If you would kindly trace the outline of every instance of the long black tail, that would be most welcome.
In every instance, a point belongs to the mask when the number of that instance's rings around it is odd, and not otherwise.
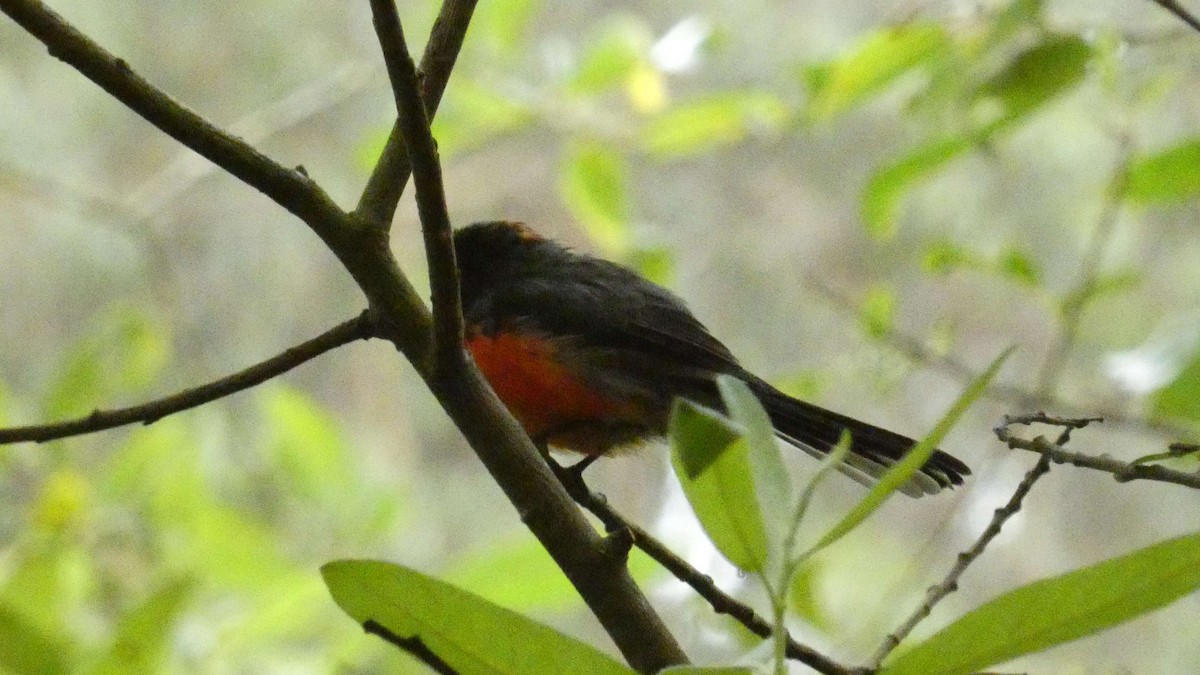
[[[904,436],[790,397],[755,377],[747,383],[766,410],[779,436],[815,456],[824,456],[835,446],[844,430],[848,430],[852,438],[851,455],[842,468],[843,472],[865,484],[870,484],[908,452],[917,442]],[[962,484],[965,476],[971,473],[968,465],[941,450],[935,452],[909,483],[900,489],[911,496],[936,493],[944,488]]]

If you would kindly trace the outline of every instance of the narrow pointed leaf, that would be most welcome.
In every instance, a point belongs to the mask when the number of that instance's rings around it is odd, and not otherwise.
[[[1003,595],[974,610],[919,645],[895,658],[879,675],[953,675],[969,673],[1085,636],[1164,606],[1200,588],[1200,533],[1170,540],[1060,576],[1035,582]]]
[[[532,674],[547,673],[597,674],[614,673],[628,674],[634,672],[591,647],[521,615],[488,602],[475,595],[409,569],[385,562],[362,560],[341,560],[322,566],[322,574],[333,598],[344,611],[361,624],[372,620],[400,638],[418,638],[428,649],[460,673]]]
[[[893,466],[855,507],[822,538],[810,553],[825,548],[855,528],[881,506],[892,493],[911,478],[929,458],[965,412],[985,391],[1013,350],[1009,348],[997,357],[982,374],[972,382],[935,426],[932,432],[912,449],[902,460]]]

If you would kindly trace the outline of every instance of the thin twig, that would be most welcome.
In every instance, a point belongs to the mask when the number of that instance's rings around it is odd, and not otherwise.
[[[551,465],[567,490],[579,505],[592,513],[602,522],[609,533],[627,532],[632,538],[633,544],[705,599],[717,614],[726,614],[760,637],[767,639],[772,637],[773,629],[770,622],[757,615],[752,608],[729,595],[717,586],[711,577],[700,572],[641,527],[627,520],[608,504],[604,498],[591,491],[582,478],[579,466],[563,467],[550,458]],[[813,649],[798,642],[789,636],[786,642],[786,655],[826,675],[848,675],[856,671],[834,661]]]
[[[1044,454],[1018,485],[1012,496],[1004,506],[996,510],[991,521],[971,547],[959,554],[954,565],[941,582],[929,588],[922,603],[897,630],[888,636],[872,658],[872,669],[878,669],[884,660],[911,632],[919,623],[930,615],[934,606],[947,596],[957,590],[959,580],[971,564],[979,558],[990,543],[1000,532],[1004,524],[1022,508],[1023,501],[1037,481],[1051,469],[1051,459]],[[1068,418],[1053,418],[1042,415],[1031,419],[1063,427],[1057,442],[1061,446],[1069,441],[1071,432],[1099,420],[1095,418],[1072,419]]]
[[[365,311],[361,316],[345,322],[316,337],[246,369],[215,381],[140,405],[105,411],[97,410],[83,417],[56,423],[0,429],[0,445],[29,441],[42,442],[92,433],[136,423],[148,425],[166,416],[211,402],[255,386],[284,373],[326,352],[354,341],[369,338],[373,329]]]
[[[434,117],[465,37],[477,0],[445,0],[434,24],[418,71],[422,101],[430,121]],[[398,117],[361,196],[355,212],[360,218],[386,232],[390,228],[397,205],[411,173],[411,168]]]
[[[443,675],[458,675],[458,671],[434,652],[417,636],[407,638],[397,635],[373,619],[369,619],[362,624],[363,630],[369,634],[376,635],[422,662],[434,672]]]
[[[452,360],[457,361],[463,358],[463,322],[458,274],[453,245],[453,232],[448,211],[436,145],[429,128],[429,119],[420,93],[417,73],[406,44],[401,24],[393,0],[370,0],[375,28],[382,49],[398,112],[398,119],[413,172],[418,210],[422,226],[428,263],[435,337],[435,364],[439,369]]]
[[[992,520],[971,547],[959,554],[954,565],[943,580],[928,589],[924,601],[893,633],[889,634],[872,658],[873,667],[878,669],[882,662],[921,621],[928,617],[935,605],[958,588],[958,580],[967,569],[983,552],[986,547],[999,533],[1004,523],[1021,508],[1022,502],[1036,481],[1050,469],[1050,460],[1044,455],[1025,476],[1006,505],[995,510]]]
[[[1151,1],[1167,10],[1185,23],[1194,30],[1200,33],[1200,19],[1186,10],[1175,0],[1151,0]]]
[[[1019,417],[1006,417],[1005,423],[994,430],[998,438],[1012,449],[1021,449],[1039,453],[1052,461],[1109,473],[1119,482],[1127,482],[1135,480],[1146,480],[1176,484],[1200,490],[1200,473],[1188,473],[1171,469],[1157,464],[1138,464],[1117,460],[1107,456],[1097,456],[1065,450],[1060,444],[1052,443],[1041,436],[1031,439],[1020,438],[1011,433],[1009,427],[1014,424],[1028,424],[1036,422],[1056,425],[1055,418],[1039,414]]]

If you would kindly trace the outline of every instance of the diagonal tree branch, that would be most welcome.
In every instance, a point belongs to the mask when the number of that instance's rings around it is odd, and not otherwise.
[[[432,671],[440,675],[457,675],[457,671],[427,646],[420,638],[415,636],[407,638],[395,634],[374,620],[368,620],[361,625],[366,633],[375,635],[414,657],[425,665]]]
[[[125,62],[112,56],[37,0],[0,0],[0,10],[14,19],[62,59],[165,132],[259,190],[302,219],[329,246],[368,298],[377,334],[393,342],[411,362],[513,504],[521,518],[551,554],[633,667],[649,673],[687,659],[622,564],[616,565],[600,537],[580,513],[519,426],[458,347],[442,355],[435,352],[433,322],[428,311],[391,254],[386,230],[363,226],[364,220],[340,210],[302,171],[287,170],[179,104],[134,73]],[[448,228],[440,235],[428,224],[429,240],[453,263],[452,242]],[[448,336],[455,318],[452,314],[437,333]],[[441,276],[442,295],[435,294],[435,303],[444,304],[448,294]],[[426,188],[417,180],[418,198]],[[454,315],[458,313],[457,301],[451,303]]]
[[[461,48],[476,4],[476,0],[446,0],[434,24],[418,71],[421,96],[429,119],[434,116]],[[379,159],[374,168],[354,213],[367,222],[386,231],[390,228],[397,205],[412,171],[410,166],[398,117]]]
[[[993,517],[984,531],[970,548],[959,554],[954,565],[943,580],[928,589],[925,599],[901,626],[888,636],[872,658],[873,669],[878,669],[884,660],[912,631],[921,621],[928,617],[937,603],[958,589],[958,581],[972,563],[980,557],[987,546],[1000,532],[1004,524],[1021,509],[1024,499],[1037,481],[1050,470],[1050,460],[1043,455],[1022,480],[1005,506],[995,510]]]
[[[628,573],[623,556],[611,556],[612,548],[591,528],[523,430],[496,398],[463,349],[463,322],[457,265],[454,257],[453,236],[435,144],[419,89],[418,77],[409,53],[393,0],[370,0],[375,28],[381,44],[399,115],[399,126],[409,156],[428,261],[433,309],[435,356],[432,367],[421,374],[468,439],[477,454],[519,510],[523,519],[575,586],[630,664],[641,672],[653,672],[688,659]]]
[[[1150,0],[1170,12],[1194,30],[1200,32],[1200,20],[1194,15],[1187,10],[1176,0]]]
[[[450,362],[464,359],[463,342],[463,321],[458,273],[453,244],[453,232],[448,210],[436,144],[430,131],[429,120],[419,89],[418,76],[406,44],[401,24],[393,0],[370,0],[375,28],[382,49],[398,112],[398,122],[412,168],[417,195],[417,205],[423,232],[428,263],[434,324],[435,367],[441,370]]]
[[[50,53],[72,67],[168,135],[261,192],[305,222],[332,250],[366,295],[381,327],[419,369],[431,359],[430,318],[422,301],[390,254],[386,234],[358,226],[358,222],[340,209],[302,170],[286,169],[241,140],[225,132],[176,101],[134,72],[124,60],[116,58],[38,0],[0,0],[0,10],[45,44]]]
[[[136,423],[148,425],[166,416],[211,402],[255,386],[284,373],[326,352],[354,341],[370,338],[373,330],[366,312],[360,316],[345,322],[310,340],[289,349],[274,357],[221,379],[140,405],[105,411],[97,410],[86,416],[57,423],[0,429],[0,444],[6,444],[31,441],[40,442],[87,434]]]
[[[708,575],[703,574],[644,529],[626,519],[608,504],[604,498],[592,491],[582,479],[582,470],[586,465],[563,467],[551,458],[552,466],[568,491],[578,504],[595,515],[610,533],[627,532],[632,538],[632,543],[707,601],[716,613],[728,615],[757,636],[768,639],[774,634],[772,624],[761,617],[750,607],[724,592]],[[787,657],[796,660],[825,675],[846,675],[855,672],[788,636],[786,648]]]

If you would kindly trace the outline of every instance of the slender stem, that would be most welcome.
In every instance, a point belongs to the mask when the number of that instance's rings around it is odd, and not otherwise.
[[[422,100],[430,120],[435,115],[464,40],[477,0],[445,0],[433,27],[418,71]],[[355,211],[358,216],[386,232],[390,227],[397,205],[411,174],[411,169],[398,117],[382,152],[365,187]]]
[[[218,380],[140,405],[105,411],[97,410],[83,417],[55,423],[0,429],[0,445],[28,441],[42,442],[87,434],[135,423],[147,425],[169,415],[205,404],[255,386],[284,373],[326,352],[354,341],[370,337],[372,329],[366,312],[360,316],[343,323],[310,340],[289,349],[265,361]]]
[[[403,30],[393,0],[370,0],[376,32],[382,49],[398,112],[399,123],[413,172],[418,210],[420,217],[429,267],[435,339],[435,365],[440,369],[452,361],[460,361],[466,357],[462,348],[463,326],[459,281],[453,243],[453,234],[436,146],[429,127],[429,121],[419,88],[418,76],[406,44]]]

